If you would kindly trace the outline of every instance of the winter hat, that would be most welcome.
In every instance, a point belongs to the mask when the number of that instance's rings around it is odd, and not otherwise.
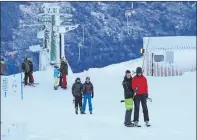
[[[86,77],[86,80],[90,80],[90,77]]]
[[[126,70],[125,74],[126,73],[127,74],[131,73],[130,70]]]
[[[64,61],[64,57],[61,57],[61,61]]]
[[[137,74],[142,73],[142,68],[141,67],[137,67],[136,70],[136,72]]]
[[[77,76],[76,81],[81,79],[78,77]]]
[[[28,58],[27,57],[28,61],[33,61],[33,59],[32,58]]]
[[[54,68],[59,68],[58,65],[54,65]]]

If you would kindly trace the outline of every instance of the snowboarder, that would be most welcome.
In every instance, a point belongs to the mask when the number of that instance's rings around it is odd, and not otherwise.
[[[82,114],[87,114],[85,113],[87,101],[88,99],[89,111],[91,115],[92,113],[92,99],[94,96],[94,89],[93,85],[90,80],[90,77],[86,77],[86,80],[84,84],[83,85],[83,95],[84,99],[82,109]]]
[[[25,75],[24,80],[24,84],[27,85],[28,83],[28,78],[30,78],[30,70],[31,72],[29,63],[28,58],[25,58],[23,63],[22,64],[22,70],[24,71]]]
[[[124,90],[124,96],[125,100],[124,100],[126,108],[125,117],[124,125],[128,127],[131,126],[133,126],[133,123],[131,121],[131,117],[133,106],[133,98],[134,94],[131,84],[132,86],[132,79],[131,72],[128,70],[126,70],[124,79],[122,83]]]
[[[81,114],[82,114],[82,100],[83,88],[83,84],[81,82],[80,78],[76,78],[75,82],[72,86],[72,93],[74,98],[75,104],[75,113],[78,114],[78,106],[79,106]]]
[[[134,122],[135,126],[137,126],[139,121],[139,115],[140,101],[142,106],[144,117],[144,121],[146,125],[146,126],[150,126],[149,121],[149,117],[147,104],[148,92],[148,88],[147,79],[143,76],[142,72],[142,68],[141,67],[137,67],[136,70],[136,76],[133,77],[132,84],[132,89],[135,90],[136,94],[134,98]]]
[[[68,74],[68,67],[67,60],[63,57],[62,56],[61,61],[60,70],[62,78],[63,79],[60,78],[61,81],[62,79],[61,84],[61,88],[66,89],[67,87],[67,81],[66,77]]]
[[[59,73],[59,68],[56,64],[54,67],[54,81],[55,79],[54,85],[54,89],[57,90],[59,86],[58,85],[59,80],[58,82],[58,80],[60,72]]]

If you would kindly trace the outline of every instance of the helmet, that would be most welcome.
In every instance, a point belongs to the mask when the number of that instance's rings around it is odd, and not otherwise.
[[[57,64],[56,65],[55,63],[54,68],[59,68]]]
[[[136,70],[136,72],[137,74],[142,73],[142,68],[141,67],[137,67]]]

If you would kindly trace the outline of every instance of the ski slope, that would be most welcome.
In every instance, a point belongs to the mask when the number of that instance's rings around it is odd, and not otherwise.
[[[143,128],[126,128],[123,124],[124,120],[125,106],[119,102],[124,97],[123,90],[121,83],[126,69],[135,70],[136,67],[142,65],[142,59],[137,59],[135,60],[113,65],[100,69],[91,69],[85,72],[76,74],[71,73],[68,77],[68,89],[64,90],[60,89],[56,91],[53,90],[53,70],[52,68],[47,71],[37,72],[34,73],[35,81],[41,83],[36,87],[24,87],[24,100],[21,100],[20,83],[20,74],[13,76],[9,76],[9,90],[6,99],[2,93],[1,96],[1,136],[2,140],[106,140],[110,139],[115,140],[127,139],[140,140],[195,140],[196,124],[196,72],[186,73],[180,77],[147,77],[149,86],[149,95],[153,100],[153,102],[148,102],[150,122],[153,125],[149,128],[145,127],[143,120],[142,108],[140,111],[140,123]],[[72,102],[73,98],[71,92],[71,87],[76,77],[80,77],[83,82],[84,82],[86,76],[90,76],[95,88],[95,96],[93,100],[93,115],[90,115],[87,107],[86,111],[87,115],[76,115],[74,112],[74,105]],[[13,82],[17,86],[14,93],[12,86]]]

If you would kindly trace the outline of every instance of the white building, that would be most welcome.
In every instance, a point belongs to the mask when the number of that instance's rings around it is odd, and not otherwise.
[[[176,76],[181,75],[185,72],[190,71],[196,71],[196,36],[170,36],[166,37],[144,37],[143,40],[144,58],[143,66],[144,72],[145,75],[150,76]]]

